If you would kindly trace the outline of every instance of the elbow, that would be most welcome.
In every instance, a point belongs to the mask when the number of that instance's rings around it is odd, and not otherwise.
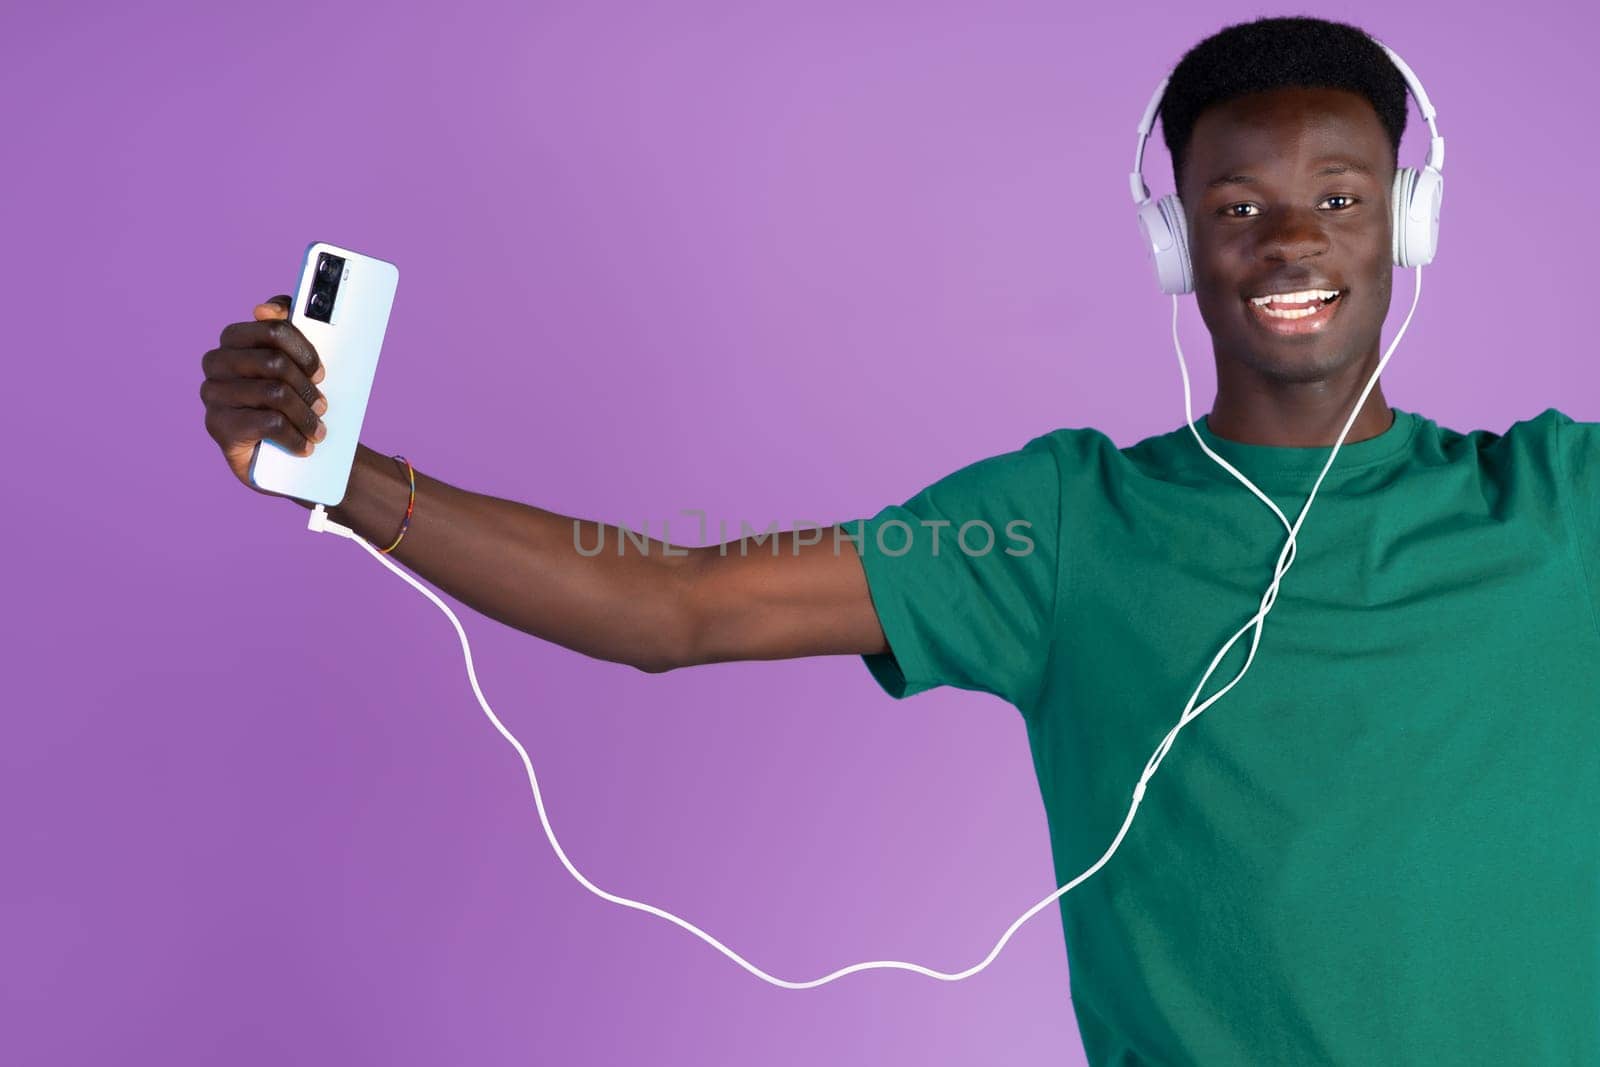
[[[679,664],[666,659],[648,660],[636,660],[629,664],[641,672],[651,674],[663,674],[675,669]]]
[[[629,664],[641,672],[652,674],[663,674],[679,668],[694,665],[701,661],[695,657],[690,648],[690,643],[680,631],[668,640],[663,640],[654,651],[647,655],[634,657]]]
[[[630,664],[644,673],[659,674],[705,662],[702,615],[696,608],[696,601],[692,593],[692,574],[680,572],[664,607],[656,615],[649,638],[639,643],[643,653],[633,658]]]

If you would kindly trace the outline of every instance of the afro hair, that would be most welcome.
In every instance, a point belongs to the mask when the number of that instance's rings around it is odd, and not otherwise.
[[[1382,47],[1361,29],[1347,24],[1309,17],[1271,17],[1229,26],[1191,48],[1174,68],[1160,106],[1163,136],[1173,162],[1175,180],[1181,190],[1186,154],[1196,121],[1208,108],[1246,94],[1290,87],[1343,89],[1367,98],[1388,134],[1396,159],[1407,119],[1407,84]]]

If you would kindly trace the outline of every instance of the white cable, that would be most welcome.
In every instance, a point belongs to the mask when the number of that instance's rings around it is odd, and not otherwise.
[[[942,972],[904,961],[873,961],[854,964],[813,980],[798,982],[775,977],[750,962],[695,925],[653,905],[612,894],[594,885],[572,864],[558,842],[546,813],[533,764],[521,742],[505,728],[486,701],[476,676],[468,638],[457,616],[440,598],[346,526],[331,521],[320,504],[314,508],[307,527],[314,531],[330,533],[353,540],[384,566],[425,596],[449,618],[460,640],[470,684],[482,710],[499,733],[514,747],[522,759],[544,831],[558,858],[575,880],[601,899],[663,918],[702,939],[752,974],[773,985],[788,989],[812,989],[854,972],[871,969],[901,969],[945,981],[959,981],[981,972],[993,961],[1021,925],[1099,870],[1116,851],[1129,829],[1149,782],[1180,730],[1234,686],[1252,663],[1266,616],[1273,606],[1281,580],[1294,559],[1296,535],[1339,449],[1410,322],[1420,295],[1421,267],[1417,267],[1417,284],[1410,311],[1361,396],[1296,522],[1291,526],[1276,505],[1244,476],[1209,448],[1194,426],[1190,382],[1177,331],[1178,299],[1174,294],[1172,332],[1183,378],[1187,422],[1200,447],[1272,509],[1288,531],[1288,539],[1278,559],[1275,575],[1256,614],[1219,651],[1189,701],[1179,721],[1158,746],[1137,783],[1127,817],[1104,855],[1084,872],[1034,905],[1013,922],[982,961],[961,972]],[[1253,623],[1256,630],[1246,663],[1232,682],[1196,708],[1194,702],[1223,656]]]
[[[1177,331],[1178,299],[1173,295],[1172,333],[1184,384],[1186,416],[1191,433],[1206,453],[1267,505],[1285,526],[1289,535],[1276,565],[1274,579],[1263,596],[1258,612],[1228,640],[1212,661],[1179,721],[1158,747],[1135,790],[1135,808],[1142,797],[1145,785],[1169,750],[1179,730],[1231,689],[1243,676],[1253,661],[1266,616],[1275,603],[1278,589],[1297,552],[1297,534],[1323,481],[1347,435],[1408,327],[1420,298],[1421,269],[1418,265],[1412,303],[1405,319],[1358,399],[1296,522],[1291,526],[1275,503],[1248,479],[1207,445],[1194,426],[1190,382]],[[1256,631],[1245,664],[1233,680],[1197,708],[1191,707],[1213,671],[1232,646],[1253,623]]]

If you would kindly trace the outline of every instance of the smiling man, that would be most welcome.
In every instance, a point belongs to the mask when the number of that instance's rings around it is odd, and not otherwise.
[[[1077,1018],[1091,1064],[1600,1064],[1600,585],[1600,428],[1550,409],[1503,432],[1459,433],[1387,404],[1380,383],[1369,394],[1318,493],[1247,675],[1180,735],[1150,784],[1126,839],[1098,873],[1060,899]],[[1116,837],[1145,763],[1177,721],[1219,647],[1255,613],[1286,535],[1274,514],[1201,451],[1187,426],[1121,450],[1097,430],[1057,430],[957,473],[868,521],[860,549],[891,654],[867,657],[880,682],[897,697],[946,683],[1000,694],[1023,713],[1049,822],[1059,886],[1093,866]],[[1192,48],[1171,74],[1160,113],[1188,229],[1196,301],[1213,343],[1218,395],[1197,433],[1291,515],[1297,514],[1377,366],[1395,269],[1390,196],[1406,114],[1406,81],[1379,46],[1354,27],[1297,17],[1233,26]],[[885,522],[1005,520],[1026,517],[1040,550],[1022,561],[882,550]],[[1196,705],[1236,676],[1251,654],[1244,639],[1218,665]]]
[[[1244,679],[1178,737],[1110,862],[1060,901],[1076,1017],[1092,1064],[1600,1064],[1600,427],[1549,409],[1502,432],[1458,432],[1389,404],[1374,387],[1321,487],[1257,649],[1236,642],[1195,703],[1252,664]],[[1122,449],[1097,429],[1057,429],[957,471],[870,518],[825,530],[670,551],[661,541],[590,555],[597,525],[455,487],[399,464],[364,445],[336,519],[483,614],[582,653],[656,672],[724,661],[855,653],[896,699],[944,685],[996,694],[1022,714],[1047,815],[1058,886],[1099,861],[1123,825],[1135,784],[1227,638],[1255,613],[1285,536],[1277,517],[1202,451],[1187,425]],[[1218,395],[1194,431],[1287,511],[1298,511],[1378,363],[1394,268],[1389,197],[1408,105],[1404,80],[1378,45],[1352,26],[1298,17],[1235,25],[1192,48],[1172,74],[1160,112],[1187,224],[1198,307],[1212,338]],[[207,426],[241,482],[259,440],[309,452],[324,403],[318,354],[288,322],[284,296],[230,327],[203,361]],[[957,788],[981,788],[981,767]]]
[[[1405,98],[1402,78],[1382,53],[1370,58],[1369,80],[1399,102],[1399,122],[1386,129],[1366,94],[1352,89],[1291,87],[1246,94],[1208,107],[1194,121],[1186,142],[1177,146],[1180,197],[1187,207],[1198,307],[1213,339],[1219,387],[1208,425],[1229,440],[1294,447],[1333,443],[1379,359],[1379,330],[1390,306],[1392,269],[1390,199]],[[1391,418],[1379,385],[1369,396],[1348,440],[1366,440],[1390,428]]]

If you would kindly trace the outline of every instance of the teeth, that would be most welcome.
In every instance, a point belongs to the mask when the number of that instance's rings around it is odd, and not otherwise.
[[[1308,290],[1288,293],[1276,293],[1252,298],[1251,303],[1257,306],[1262,307],[1271,302],[1292,304],[1331,300],[1340,292],[1336,290]]]
[[[1289,310],[1272,310],[1264,307],[1260,308],[1261,312],[1269,317],[1284,319],[1295,319],[1307,317],[1323,310],[1321,306]]]

